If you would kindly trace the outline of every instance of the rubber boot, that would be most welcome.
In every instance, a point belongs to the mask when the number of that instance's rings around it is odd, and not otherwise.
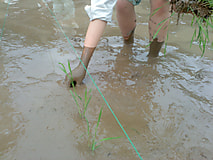
[[[72,84],[74,84],[74,86],[79,85],[81,85],[83,80],[84,79],[86,74],[86,70],[85,69],[81,63],[80,61],[78,65],[72,72],[72,77],[70,72],[69,74],[70,75],[65,77],[65,81],[68,85],[69,87],[73,87]],[[85,66],[87,68],[91,58],[95,49],[95,48],[84,47],[81,57],[81,59]]]
[[[165,43],[163,42],[158,42],[158,39],[157,38],[155,39],[151,42],[149,49],[149,52],[148,57],[157,57],[158,56],[163,44]]]

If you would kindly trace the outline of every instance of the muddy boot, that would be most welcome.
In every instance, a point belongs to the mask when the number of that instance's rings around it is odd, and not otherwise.
[[[158,39],[157,38],[155,39],[151,42],[149,49],[149,52],[148,57],[157,57],[158,56],[162,46],[164,43],[165,42],[158,42]]]
[[[86,70],[85,69],[81,63],[80,61],[79,64],[72,72],[72,77],[70,72],[69,74],[70,75],[65,77],[65,82],[69,85],[67,86],[72,87],[72,82],[74,85],[74,86],[82,84],[83,79],[84,79],[86,74]],[[81,59],[87,69],[90,60],[92,56],[95,49],[95,48],[84,47],[82,54]]]
[[[135,27],[128,35],[123,37],[124,39],[124,43],[127,44],[133,44],[134,42],[134,35]]]

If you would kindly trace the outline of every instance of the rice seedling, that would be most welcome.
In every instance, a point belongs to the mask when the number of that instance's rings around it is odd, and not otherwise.
[[[123,136],[116,137],[112,137],[104,138],[100,140],[96,141],[97,133],[101,118],[103,107],[101,107],[97,123],[96,122],[95,132],[93,136],[91,133],[91,131],[88,119],[87,120],[86,113],[87,109],[92,97],[91,92],[92,90],[87,91],[87,89],[85,89],[84,98],[84,102],[83,99],[77,93],[75,87],[75,85],[72,80],[72,73],[70,65],[70,63],[68,60],[68,66],[70,74],[70,76],[67,72],[65,67],[62,63],[58,63],[61,65],[60,69],[68,76],[71,82],[71,85],[73,89],[73,92],[70,88],[70,93],[71,93],[74,100],[77,106],[79,115],[80,117],[85,119],[87,124],[87,131],[88,145],[91,149],[93,151],[102,145],[96,145],[99,143],[105,141],[114,139],[118,139],[122,137]],[[83,105],[83,109],[82,110],[80,106],[80,102],[84,104]],[[80,101],[79,103],[79,99]]]
[[[85,115],[89,104],[91,100],[92,96],[91,93],[92,89],[89,90],[89,92],[87,92],[87,87],[85,90],[84,100],[83,109],[83,114],[82,112],[83,116],[83,117],[87,117]]]
[[[84,101],[82,97],[78,95],[76,91],[74,82],[72,81],[73,77],[72,79],[72,73],[70,65],[70,63],[68,60],[68,66],[70,74],[67,73],[65,66],[61,63],[58,63],[61,65],[60,69],[65,73],[70,80],[71,82],[71,87],[73,88],[73,92],[71,89],[69,90],[77,106],[79,115],[81,118],[85,118],[86,111],[88,107],[89,103],[90,102],[92,97],[91,92],[92,90],[87,91],[87,89],[85,89],[84,97]],[[81,107],[80,103],[81,105],[83,102],[83,108],[81,108]]]
[[[87,128],[88,142],[88,146],[92,149],[90,150],[94,151],[101,146],[101,144],[97,145],[99,143],[105,141],[114,139],[118,139],[122,137],[123,136],[115,137],[109,137],[101,139],[97,141],[96,142],[97,133],[101,118],[103,107],[101,107],[97,123],[96,122],[95,132],[93,136],[90,134],[90,132],[89,123],[87,119],[86,118],[87,124]]]

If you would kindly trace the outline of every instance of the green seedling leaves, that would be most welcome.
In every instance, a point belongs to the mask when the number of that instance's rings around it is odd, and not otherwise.
[[[95,134],[93,139],[92,142],[92,151],[93,151],[99,147],[100,147],[100,145],[96,146],[96,144],[101,142],[114,139],[118,139],[122,137],[123,136],[117,137],[112,137],[104,138],[96,142],[95,141],[97,133],[97,131],[100,121],[102,113],[103,107],[101,107],[98,119],[95,130]]]
[[[84,99],[85,97],[84,101],[85,99],[84,104],[84,108],[83,115],[85,118],[85,114],[88,106],[90,102],[92,97],[91,92],[93,90],[90,89],[88,93],[87,91],[87,87],[85,90],[85,95]],[[89,99],[88,97],[89,94]]]
[[[76,94],[75,96],[72,90],[69,90],[77,106],[80,118],[81,116],[82,118],[81,109],[80,111],[80,106],[76,98]]]

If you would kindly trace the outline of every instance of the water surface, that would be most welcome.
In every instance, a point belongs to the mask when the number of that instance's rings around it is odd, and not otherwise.
[[[67,60],[71,60],[71,67],[75,68],[78,63],[78,58],[56,24],[54,19],[42,1],[13,0],[10,5],[2,40],[0,44],[0,148],[0,160],[32,160],[103,159],[138,159],[137,155],[117,124],[111,113],[87,74],[84,84],[76,89],[78,94],[83,98],[85,89],[92,89],[92,99],[88,107],[86,115],[90,123],[91,133],[94,134],[100,108],[103,106],[103,113],[97,135],[97,140],[107,137],[124,136],[120,139],[103,142],[99,148],[93,153],[89,148],[86,134],[87,128],[85,120],[79,118],[76,104],[67,87],[63,84],[64,74],[60,69],[58,62],[67,65]],[[169,160],[173,159],[182,160],[213,160],[213,138],[213,57],[212,50],[208,47],[204,57],[200,58],[201,52],[195,42],[190,49],[190,43],[193,30],[190,26],[191,16],[184,16],[177,27],[175,16],[172,20],[166,55],[163,55],[163,48],[159,58],[148,58],[148,37],[147,26],[149,10],[149,2],[147,0],[136,8],[138,25],[135,34],[135,41],[133,45],[124,45],[114,13],[113,21],[108,25],[92,59],[88,69],[97,84],[121,122],[141,155],[145,159],[160,160],[164,159]],[[77,52],[80,56],[81,54],[85,34],[89,21],[83,7],[90,2],[83,0],[66,1],[54,0],[48,2]],[[2,26],[7,5],[7,1],[0,1],[0,26]],[[210,38],[213,34],[210,30]]]

